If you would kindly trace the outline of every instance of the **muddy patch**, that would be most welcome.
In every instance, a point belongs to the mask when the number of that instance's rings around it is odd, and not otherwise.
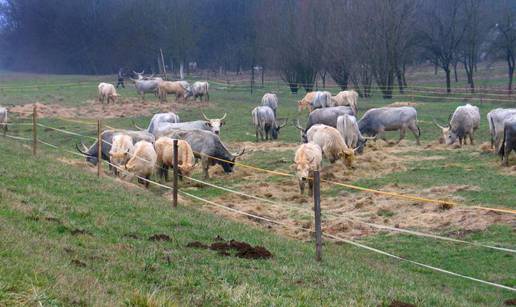
[[[268,259],[273,257],[272,253],[262,246],[253,246],[245,242],[238,241],[234,240],[226,241],[218,236],[209,246],[198,241],[191,242],[186,245],[186,247],[193,248],[207,249],[215,251],[220,255],[227,256],[232,256],[240,258],[249,259]]]
[[[72,229],[71,228],[70,233],[75,236],[80,235],[87,235],[91,236],[92,234],[92,233],[86,230],[78,228],[74,228],[76,229]]]
[[[509,299],[505,301],[504,302],[505,305],[510,306],[516,306],[516,298],[512,299]]]
[[[210,103],[204,102],[194,102],[190,101],[186,103],[180,103],[172,102],[160,103],[157,101],[148,101],[142,102],[136,98],[118,100],[116,103],[102,104],[90,99],[85,103],[76,107],[68,106],[64,106],[60,104],[48,104],[34,103],[37,107],[38,117],[42,118],[51,117],[74,118],[117,118],[124,117],[147,116],[160,112],[170,112],[171,110],[175,112],[185,109],[198,108],[205,108],[210,106]],[[23,118],[27,118],[32,116],[33,108],[34,104],[25,104],[12,107],[9,111]]]
[[[86,263],[82,261],[77,259],[74,259],[70,262],[74,265],[78,267],[79,267],[83,268],[87,266],[87,264]]]
[[[396,300],[394,300],[387,306],[392,307],[416,307],[416,305],[415,304],[407,303],[402,301]]]

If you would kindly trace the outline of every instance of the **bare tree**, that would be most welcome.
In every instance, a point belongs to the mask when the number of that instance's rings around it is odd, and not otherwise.
[[[508,68],[508,90],[509,94],[512,94],[512,88],[514,72],[516,63],[515,59],[516,53],[516,14],[506,1],[504,1],[500,8],[499,13],[501,17],[494,27],[494,37],[491,44],[491,52],[496,55],[500,55],[506,61]]]

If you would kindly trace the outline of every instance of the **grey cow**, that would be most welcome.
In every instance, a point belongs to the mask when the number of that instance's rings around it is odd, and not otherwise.
[[[158,86],[162,81],[161,77],[156,79],[149,79],[151,80],[142,79],[134,80],[136,79],[131,79],[134,83],[136,89],[142,100],[146,99],[145,98],[145,93],[152,93],[156,94],[158,90]]]
[[[385,131],[400,131],[400,137],[397,143],[398,143],[404,138],[407,129],[411,130],[415,137],[418,145],[420,145],[420,136],[421,134],[420,129],[417,124],[417,112],[415,108],[411,107],[384,107],[380,108],[374,108],[367,111],[358,122],[359,129],[362,134],[368,136],[379,137],[387,142],[385,135]]]
[[[501,146],[498,152],[502,159],[502,164],[508,167],[509,163],[509,155],[512,150],[516,151],[516,114],[511,117],[507,118],[504,122],[503,137]]]
[[[302,128],[297,120],[297,127],[300,131],[302,141],[306,143],[307,141],[306,133],[313,125],[320,124],[324,124],[336,128],[337,124],[337,118],[342,115],[352,115],[354,114],[353,110],[349,107],[345,106],[340,106],[336,107],[330,107],[318,109],[310,112],[307,123],[305,128]]]
[[[264,138],[264,135],[266,140],[269,140],[269,135],[272,140],[276,140],[278,137],[280,129],[286,125],[287,120],[282,124],[278,123],[275,117],[273,109],[267,106],[258,106],[252,110],[252,115],[253,123],[255,127],[256,131],[256,141],[259,141],[259,134],[263,142]]]
[[[500,145],[500,141],[502,140],[504,128],[504,121],[511,116],[516,114],[516,108],[505,109],[501,108],[497,108],[490,111],[487,115],[487,119],[490,131],[491,143],[492,148],[498,149]]]
[[[239,153],[231,153],[219,138],[219,136],[211,132],[203,130],[174,130],[170,132],[169,137],[187,141],[191,147],[196,159],[201,159],[204,178],[208,179],[209,177],[208,171],[209,167],[218,164],[222,167],[225,173],[231,173],[233,170],[235,160],[245,152],[245,148]]]
[[[466,144],[466,138],[469,137],[471,145],[474,144],[474,132],[479,128],[480,122],[480,115],[478,107],[468,104],[466,105],[457,107],[455,111],[452,115],[447,127],[440,126],[434,119],[435,124],[442,130],[442,140],[448,145],[452,145],[458,138],[461,147],[463,143]]]
[[[220,128],[225,124],[224,120],[227,114],[226,114],[221,118],[209,119],[203,114],[206,120],[201,120],[186,122],[179,123],[175,123],[161,122],[153,129],[153,133],[157,139],[162,136],[168,136],[172,131],[180,129],[183,130],[206,130],[212,132],[216,134],[220,134]]]
[[[154,114],[150,121],[147,131],[152,134],[156,128],[157,127],[162,123],[180,123],[180,117],[176,114],[172,112],[167,112],[169,113],[160,113]]]
[[[273,110],[274,116],[277,116],[278,100],[278,98],[276,94],[272,93],[265,93],[263,97],[262,96],[261,105],[263,106],[267,106],[271,108]]]
[[[362,154],[367,140],[376,138],[365,137],[362,135],[359,129],[356,118],[354,116],[345,114],[338,117],[337,122],[337,129],[343,138],[347,146],[352,149],[356,149],[358,153]]]

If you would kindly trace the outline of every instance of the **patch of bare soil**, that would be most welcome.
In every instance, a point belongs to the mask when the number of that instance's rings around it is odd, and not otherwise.
[[[226,241],[218,236],[213,243],[209,246],[200,242],[196,241],[188,243],[185,247],[193,248],[208,249],[219,252],[217,253],[224,256],[233,256],[246,259],[268,259],[273,257],[272,253],[262,246],[253,246],[245,242],[238,241],[234,240]]]
[[[168,235],[164,234],[154,234],[147,239],[150,241],[170,241],[171,239]]]
[[[386,105],[386,107],[394,107],[411,106],[416,106],[422,103],[410,102],[396,102]]]
[[[512,299],[509,299],[505,301],[504,302],[505,305],[510,306],[516,306],[516,298]]]
[[[35,104],[37,107],[39,117],[85,118],[112,118],[142,116],[149,116],[158,112],[163,112],[178,111],[183,109],[200,108],[204,108],[209,106],[209,102],[195,102],[189,101],[186,103],[181,103],[171,102],[161,103],[158,101],[145,101],[143,102],[136,98],[129,99],[121,99],[114,103],[107,104],[107,103],[102,104],[94,100],[89,100],[85,103],[76,107],[68,106],[64,106],[60,104],[43,104],[36,102]],[[31,117],[34,104],[25,104],[10,108],[9,112],[17,114],[21,117]]]

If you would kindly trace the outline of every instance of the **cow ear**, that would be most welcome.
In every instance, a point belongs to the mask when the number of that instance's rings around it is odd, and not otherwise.
[[[211,122],[206,122],[206,126],[207,124],[209,127],[213,127],[212,126]]]

